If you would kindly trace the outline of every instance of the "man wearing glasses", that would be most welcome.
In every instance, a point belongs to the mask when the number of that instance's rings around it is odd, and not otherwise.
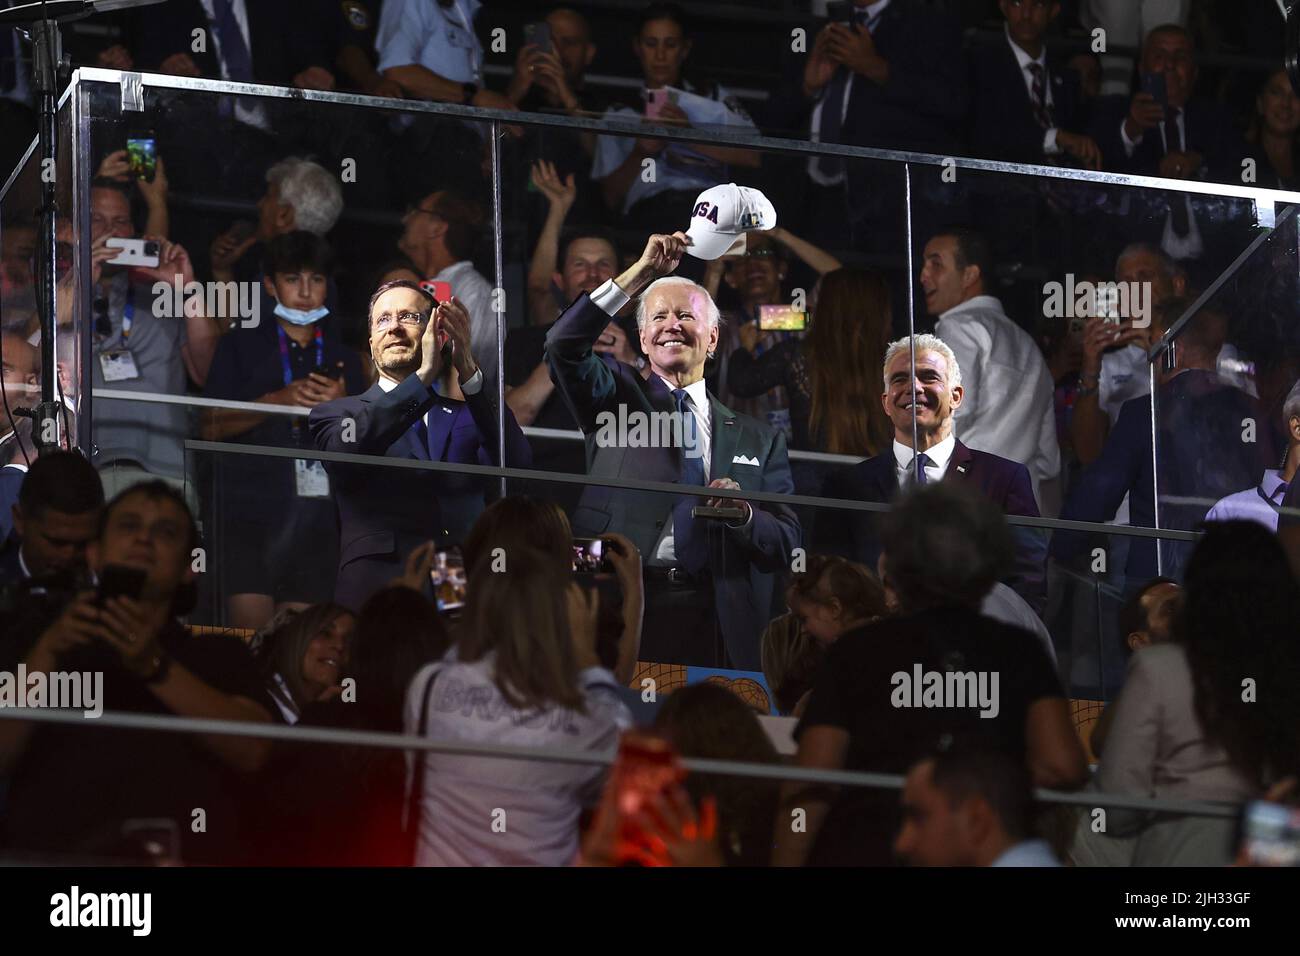
[[[380,377],[366,393],[327,402],[312,409],[308,422],[315,445],[319,450],[420,460],[498,465],[498,412],[493,384],[481,370],[471,348],[469,313],[457,297],[440,304],[412,281],[400,280],[383,284],[371,298],[368,311],[370,353]],[[341,533],[336,600],[355,611],[371,593],[403,574],[404,563],[412,551],[429,540],[444,546],[458,542],[483,508],[486,481],[472,477],[405,468],[327,463],[339,514]],[[530,467],[531,451],[511,413],[505,409],[507,466]],[[458,380],[464,401],[452,397]]]

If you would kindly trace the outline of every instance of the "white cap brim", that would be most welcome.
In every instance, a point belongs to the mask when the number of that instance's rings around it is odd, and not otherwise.
[[[704,260],[714,260],[728,254],[734,247],[739,246],[738,253],[743,253],[746,247],[745,234],[731,235],[692,225],[687,231],[687,235],[692,241],[686,250],[691,256]]]

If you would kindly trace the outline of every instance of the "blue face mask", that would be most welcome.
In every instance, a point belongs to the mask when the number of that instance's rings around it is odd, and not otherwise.
[[[274,311],[275,315],[295,325],[302,326],[313,324],[329,314],[329,310],[324,307],[306,311],[289,308],[282,303],[277,302]]]

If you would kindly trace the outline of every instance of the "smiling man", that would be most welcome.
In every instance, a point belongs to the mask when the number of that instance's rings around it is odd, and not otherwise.
[[[679,232],[650,237],[640,258],[627,271],[574,301],[547,334],[547,356],[552,376],[586,436],[590,476],[679,483],[737,490],[792,493],[793,484],[783,436],[757,420],[734,413],[708,392],[703,378],[705,361],[716,348],[719,334],[717,307],[702,286],[672,275],[692,239]],[[575,535],[596,536],[615,530],[627,536],[643,554],[647,585],[642,659],[668,663],[729,666],[759,670],[759,636],[770,614],[774,573],[787,566],[800,539],[798,521],[790,507],[684,495],[674,499],[663,494],[593,486],[586,489],[573,520]],[[636,327],[652,374],[644,379],[636,368],[596,353],[593,348],[614,314],[639,292]],[[684,448],[634,440],[635,429],[613,445],[598,440],[602,415],[629,421],[674,413],[694,438]],[[735,517],[694,517],[695,505],[740,506]],[[726,243],[707,258],[725,253]]]
[[[965,483],[1008,515],[1039,516],[1026,466],[986,452],[970,449],[955,437],[954,420],[969,395],[957,357],[944,341],[930,334],[892,342],[885,355],[883,406],[895,429],[892,450],[830,475],[821,493],[826,497],[883,503],[892,502],[903,488],[943,481]],[[816,551],[836,553],[874,568],[880,556],[879,513],[830,511],[820,510],[813,540]],[[1016,548],[1013,567],[1003,581],[1040,612],[1045,600],[1045,541],[1035,529],[1014,528]],[[909,349],[915,341],[915,377]],[[915,445],[913,437],[913,413],[915,417]]]
[[[1028,333],[1007,316],[999,299],[993,295],[993,256],[986,237],[960,226],[934,235],[925,246],[920,281],[928,314],[937,318],[935,334],[949,346],[961,365],[967,384],[965,401],[954,408],[956,431],[967,445],[1026,465],[1033,483],[1034,499],[1044,514],[1055,515],[1058,503],[1057,478],[1061,467],[1055,420],[1053,380],[1039,347]]]
[[[456,297],[439,304],[413,281],[399,280],[382,284],[371,299],[368,311],[371,355],[380,377],[363,395],[340,398],[313,407],[308,422],[316,448],[325,451],[482,465],[498,464],[498,418],[494,385],[480,369],[472,349],[470,315]],[[341,525],[339,568],[335,589],[337,603],[356,611],[370,594],[402,574],[406,557],[423,542],[457,543],[484,507],[484,482],[480,479],[425,470],[349,464],[327,464]],[[505,411],[506,465],[529,468],[532,454],[508,407]]]

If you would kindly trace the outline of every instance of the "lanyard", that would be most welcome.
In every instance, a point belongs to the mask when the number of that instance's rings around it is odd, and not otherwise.
[[[123,315],[121,327],[121,340],[124,347],[129,338],[133,322],[134,309],[133,290],[132,286],[128,283],[123,310]]]
[[[282,364],[283,382],[285,386],[289,385],[293,380],[288,341],[288,338],[282,327],[277,326],[277,330],[280,355]],[[323,366],[323,336],[319,324],[315,330],[314,339],[316,354],[316,367]]]

